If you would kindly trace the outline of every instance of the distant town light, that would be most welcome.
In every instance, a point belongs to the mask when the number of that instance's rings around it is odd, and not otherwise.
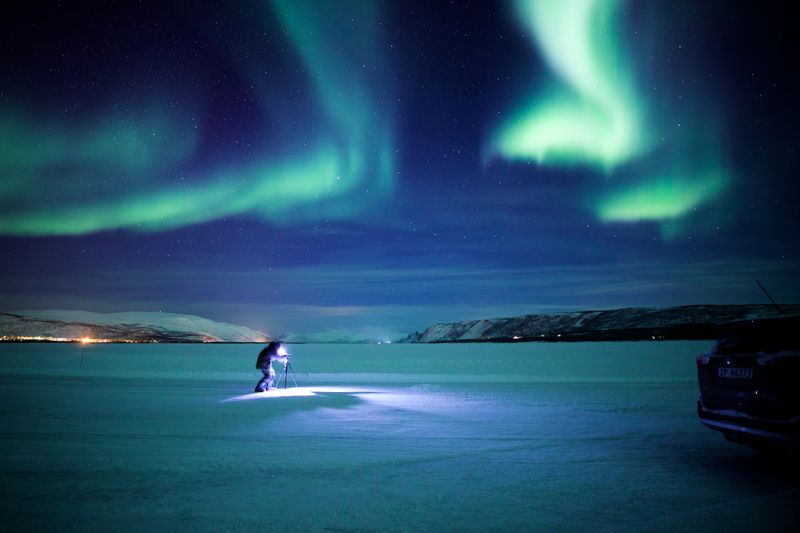
[[[77,342],[81,344],[108,343],[157,343],[158,339],[126,339],[122,338],[104,339],[85,337],[76,338],[70,337],[34,336],[4,335],[0,337],[0,342],[54,342],[73,343]]]

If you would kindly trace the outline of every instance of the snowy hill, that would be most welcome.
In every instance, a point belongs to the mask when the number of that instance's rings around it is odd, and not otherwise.
[[[0,337],[13,338],[37,338],[65,340],[88,338],[99,340],[118,340],[172,342],[263,342],[268,337],[265,333],[237,325],[209,320],[198,316],[156,312],[127,312],[103,314],[77,310],[40,310],[36,311],[16,311],[8,313],[0,313]]]
[[[716,337],[718,325],[729,321],[776,315],[775,307],[768,305],[695,305],[665,308],[628,308],[600,311],[588,311],[542,315],[528,315],[520,317],[487,319],[432,325],[422,332],[414,332],[400,342],[441,342],[520,341],[545,340],[549,341],[655,339],[710,339]],[[800,305],[782,305],[783,313],[800,314]]]

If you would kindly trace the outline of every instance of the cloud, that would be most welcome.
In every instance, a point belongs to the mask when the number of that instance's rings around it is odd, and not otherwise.
[[[222,275],[210,268],[191,267],[191,275],[184,269],[152,271],[89,270],[27,281],[16,276],[9,277],[0,298],[11,308],[68,308],[101,311],[159,310],[191,314],[242,324],[277,336],[291,331],[303,335],[330,330],[343,330],[392,339],[435,322],[523,315],[528,313],[611,308],[627,306],[663,306],[708,303],[758,303],[764,299],[754,280],[762,280],[780,302],[800,300],[794,281],[800,273],[797,260],[763,261],[757,260],[693,261],[677,257],[666,260],[590,264],[569,264],[502,269],[477,266],[414,268],[331,268],[324,266],[230,272]],[[102,287],[103,299],[86,299],[86,287]]]

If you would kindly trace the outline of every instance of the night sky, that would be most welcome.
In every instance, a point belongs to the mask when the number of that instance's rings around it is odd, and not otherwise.
[[[710,303],[766,303],[754,280],[760,279],[780,302],[800,301],[798,50],[796,23],[782,3],[706,1],[333,2],[245,0],[234,2],[12,2],[0,20],[0,310],[53,309],[170,311],[242,324],[276,335],[352,332],[392,339],[435,322],[582,309]]]

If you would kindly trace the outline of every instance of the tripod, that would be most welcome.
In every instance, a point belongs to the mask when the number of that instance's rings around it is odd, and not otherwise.
[[[284,389],[288,388],[288,380],[290,376],[294,384],[294,388],[298,386],[295,377],[291,364],[287,358],[287,360],[281,373],[276,382],[278,388],[280,388],[280,383],[282,378],[284,381]]]

